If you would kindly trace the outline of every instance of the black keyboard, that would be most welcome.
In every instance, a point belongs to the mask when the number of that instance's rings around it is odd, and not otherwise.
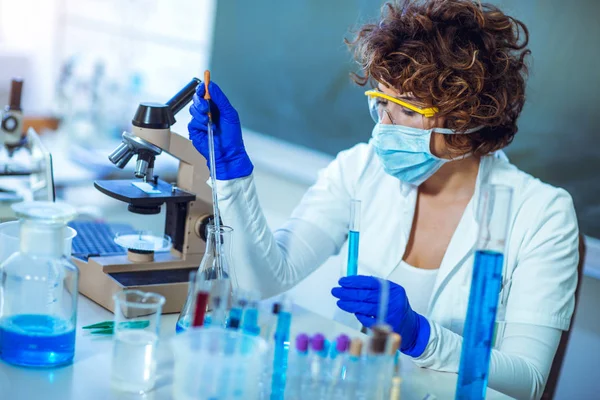
[[[73,240],[72,245],[72,255],[78,258],[86,260],[90,257],[101,256],[105,256],[122,255],[126,254],[126,250],[114,242],[115,233],[120,233],[135,232],[132,226],[125,224],[109,224],[101,222],[89,221],[71,221],[68,225],[77,231],[77,234]]]

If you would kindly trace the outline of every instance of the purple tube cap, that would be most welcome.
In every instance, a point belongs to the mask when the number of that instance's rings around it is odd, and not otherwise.
[[[300,352],[306,352],[308,349],[309,343],[309,339],[308,335],[304,334],[301,334],[296,337],[296,343],[295,341],[296,346],[296,350]]]
[[[344,353],[349,349],[351,340],[350,339],[347,335],[343,334],[336,339],[336,351],[339,353]]]
[[[323,351],[325,343],[325,339],[324,335],[319,333],[320,334],[315,334],[312,338],[310,342],[311,346],[311,349],[318,352]]]

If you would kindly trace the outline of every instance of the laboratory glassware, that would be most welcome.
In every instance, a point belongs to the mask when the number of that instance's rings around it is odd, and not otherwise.
[[[66,223],[75,217],[76,209],[64,203],[42,202],[33,201],[16,204],[11,206],[19,220],[19,251],[11,255],[0,265],[2,305],[0,324],[0,358],[11,364],[33,367],[54,367],[72,362],[75,349],[75,335],[79,270],[64,254],[65,231]]]
[[[8,221],[0,224],[0,264],[6,260],[12,254],[19,251],[20,245],[20,221]],[[71,257],[72,241],[77,235],[76,230],[66,225],[64,228],[63,254],[67,257]]]
[[[206,288],[210,286],[210,293],[211,297],[208,308],[209,314],[204,318],[209,317],[207,321],[213,321],[213,314],[217,313],[226,312],[230,303],[229,298],[234,290],[238,288],[235,270],[230,258],[231,240],[233,229],[224,225],[220,226],[221,235],[215,235],[215,229],[214,225],[210,224],[206,226],[207,234],[207,240],[205,253],[199,267],[196,277],[196,290],[188,290],[188,296],[178,320],[179,331],[183,330],[190,326],[193,321],[193,314],[195,310],[195,304],[201,287]],[[220,267],[217,258],[216,237],[220,237],[221,248]],[[210,285],[201,282],[210,281]],[[213,309],[216,303],[218,309]],[[221,299],[222,295],[226,298]]]
[[[270,400],[284,400],[288,359],[291,321],[292,317],[292,304],[286,297],[282,301],[281,306],[277,315],[277,322],[274,335],[273,362],[271,389]]]
[[[308,335],[303,333],[296,336],[295,343],[296,352],[292,353],[289,362],[285,390],[285,399],[290,400],[299,400],[307,397],[307,393],[303,393],[303,378],[310,370],[310,366],[308,354],[310,339]]]
[[[347,276],[358,275],[358,258],[359,244],[360,230],[361,208],[361,201],[356,199],[352,199],[350,205],[350,218],[348,238],[348,249],[347,272]]]
[[[173,384],[173,399],[178,400],[231,399],[235,398],[244,399],[258,399],[260,388],[259,382],[266,363],[266,355],[268,347],[266,341],[258,336],[245,334],[238,330],[227,329],[220,327],[204,327],[200,329],[192,328],[176,336],[171,342],[175,357]]]
[[[239,288],[234,291],[232,308],[229,311],[229,315],[226,323],[226,327],[232,329],[239,329],[241,326],[243,314],[245,309],[248,304],[249,295],[247,291],[243,289]]]
[[[136,290],[125,290],[112,295],[115,303],[113,347],[111,377],[111,387],[121,391],[142,394],[147,392],[154,387],[156,380],[156,353],[162,308],[166,300],[162,295]]]
[[[481,188],[478,213],[479,230],[474,259],[473,272],[466,319],[464,325],[462,350],[455,398],[477,400],[484,399],[487,386],[490,356],[492,351],[498,302],[501,287],[507,231],[512,197],[512,189],[508,186],[484,184]]]
[[[211,281],[197,281],[197,272],[193,270],[190,274],[187,299],[176,324],[176,333],[180,333],[186,330],[191,326],[198,327],[204,325],[205,316],[208,306],[211,288]]]
[[[241,328],[243,332],[247,334],[256,336],[260,334],[259,317],[259,307],[260,293],[257,291],[248,291],[248,303],[246,307],[243,312]]]
[[[211,98],[208,87],[210,82],[210,73],[207,69],[204,73],[204,77],[205,91],[204,98],[207,102],[208,106],[208,110],[207,114],[208,118],[207,132],[209,149],[209,169],[212,192],[213,210],[213,215],[214,231],[216,232],[220,231],[220,211],[218,205],[216,170],[216,165],[214,145],[213,119],[211,109]],[[215,262],[219,279],[223,278],[222,273],[224,267],[221,260],[222,254],[222,245],[220,237],[216,235],[215,240]]]

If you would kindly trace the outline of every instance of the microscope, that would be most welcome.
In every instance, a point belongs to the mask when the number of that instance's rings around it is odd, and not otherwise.
[[[15,217],[10,205],[14,203],[26,200],[37,200],[54,201],[55,195],[52,174],[52,156],[43,144],[34,129],[30,128],[24,133],[23,115],[21,104],[23,80],[19,78],[13,78],[10,87],[9,103],[4,109],[0,109],[0,220],[11,219]]]
[[[14,78],[11,82],[11,86],[9,99],[9,103],[1,113],[0,124],[0,128],[1,142],[6,148],[10,155],[22,144],[24,139],[23,130],[21,103],[22,91],[23,83],[22,79]]]
[[[124,289],[135,289],[159,293],[167,299],[162,311],[168,313],[179,312],[186,300],[189,273],[198,268],[205,250],[205,229],[212,216],[212,195],[210,187],[206,184],[209,174],[205,159],[196,150],[189,139],[171,131],[171,127],[175,122],[175,115],[190,102],[200,81],[195,77],[172,98],[164,104],[156,103],[140,103],[132,121],[132,131],[123,133],[122,142],[109,156],[110,161],[122,170],[132,158],[136,156],[135,179],[95,181],[94,185],[100,192],[128,204],[128,211],[142,215],[159,214],[162,205],[166,203],[165,233],[171,240],[171,247],[169,252],[158,252],[133,246],[128,248],[127,255],[90,257],[87,261],[73,258],[80,270],[80,293],[113,312],[113,294]],[[154,170],[155,158],[164,151],[179,160],[176,186],[161,180]]]

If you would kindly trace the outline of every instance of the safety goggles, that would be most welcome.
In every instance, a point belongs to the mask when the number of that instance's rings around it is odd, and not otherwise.
[[[436,107],[422,108],[408,102],[385,94],[375,90],[369,90],[364,93],[368,99],[370,113],[374,121],[377,123],[381,122],[387,113],[388,118],[394,123],[393,112],[388,103],[390,102],[394,104],[405,108],[429,118],[434,116],[439,111]]]

